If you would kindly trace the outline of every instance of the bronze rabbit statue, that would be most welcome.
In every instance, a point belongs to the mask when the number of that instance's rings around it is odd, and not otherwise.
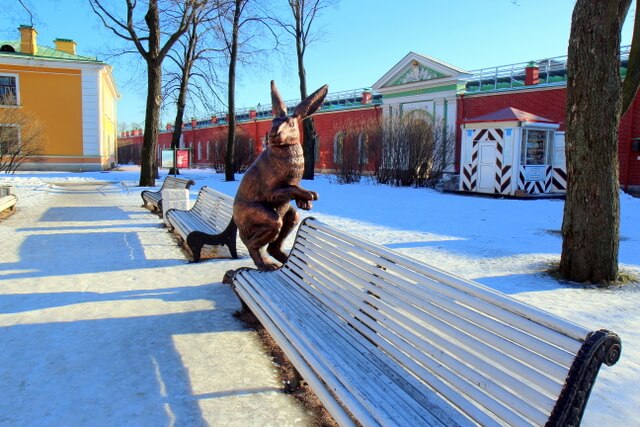
[[[233,211],[233,219],[238,228],[240,237],[258,269],[267,271],[276,269],[280,266],[269,259],[268,254],[281,263],[285,262],[287,257],[282,249],[284,241],[299,221],[299,213],[289,202],[294,199],[299,209],[311,210],[313,201],[319,199],[316,192],[306,190],[299,186],[304,167],[303,149],[300,141],[299,122],[314,113],[321,107],[328,90],[327,84],[303,100],[295,109],[291,117],[287,117],[287,108],[280,96],[274,81],[271,81],[272,108],[274,117],[268,137],[267,147],[247,170],[240,184],[234,200]]]

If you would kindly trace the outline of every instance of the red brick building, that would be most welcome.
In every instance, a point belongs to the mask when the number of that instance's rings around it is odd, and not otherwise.
[[[456,135],[455,158],[455,165],[449,172],[450,187],[465,191],[519,195],[564,192],[566,183],[566,168],[564,164],[564,125],[566,94],[566,56],[467,72],[433,58],[410,52],[369,89],[331,94],[314,118],[318,139],[316,145],[316,167],[318,171],[335,170],[345,133],[357,123],[380,122],[384,114],[423,112],[425,116],[444,123]],[[224,115],[195,121],[184,126],[181,147],[190,149],[193,167],[221,167],[227,128]],[[619,174],[622,190],[640,189],[640,98],[636,99],[622,119],[619,130]],[[243,152],[252,151],[255,155],[262,150],[271,122],[270,105],[259,111],[247,110],[237,112],[239,143],[249,146]],[[118,141],[120,163],[138,162],[142,137],[139,130],[122,134]],[[359,152],[363,169],[373,172],[376,166],[375,155]],[[159,137],[159,150],[169,148],[171,130],[164,130]],[[628,56],[628,48],[622,48],[621,71],[624,77]],[[363,143],[358,145],[358,151],[375,150]]]

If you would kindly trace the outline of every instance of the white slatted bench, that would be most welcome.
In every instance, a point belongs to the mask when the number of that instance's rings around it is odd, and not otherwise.
[[[227,245],[232,258],[238,258],[236,247],[237,228],[232,219],[233,209],[233,198],[204,185],[200,190],[193,206],[187,210],[169,209],[166,213],[166,218],[171,231],[175,232],[180,239],[182,244],[186,243],[193,256],[193,262],[198,262],[201,257],[201,250],[204,245]]]
[[[602,363],[613,366],[620,356],[621,344],[617,335],[607,330],[592,331],[523,303],[482,285],[446,273],[308,218],[301,224],[288,260],[279,270],[271,272],[241,269],[231,273],[229,278],[244,307],[254,313],[340,425],[352,425],[354,420],[364,426],[534,425],[568,426],[580,423],[591,388]]]
[[[196,183],[192,179],[180,178],[169,175],[165,179],[161,187],[158,191],[144,190],[140,193],[143,201],[143,206],[147,207],[151,210],[156,212],[160,215],[162,215],[162,190],[167,189],[188,189]]]
[[[0,213],[7,210],[11,212],[15,210],[15,207],[17,203],[17,196],[13,192],[13,187],[9,186],[0,186]]]

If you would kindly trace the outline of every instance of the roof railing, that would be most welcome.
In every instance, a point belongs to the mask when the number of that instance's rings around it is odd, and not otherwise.
[[[467,79],[466,88],[466,93],[507,90],[521,87],[525,85],[526,68],[531,65],[538,66],[538,81],[536,85],[545,85],[549,86],[566,84],[567,55],[532,61],[479,69],[470,71],[471,76]],[[630,46],[622,46],[620,55],[621,67],[621,74],[626,76],[626,67],[629,56]]]
[[[319,111],[327,111],[354,108],[382,104],[382,95],[369,88],[359,88],[350,90],[331,93],[327,95]],[[236,122],[243,122],[255,119],[263,119],[272,117],[272,104],[258,104],[254,107],[248,107],[236,110]],[[227,117],[228,111],[213,113],[209,119],[196,119],[196,127],[211,126],[214,119],[216,124],[224,124],[228,121]],[[301,100],[294,100],[284,101],[290,115]],[[192,128],[192,122],[190,121],[185,121],[185,128]],[[365,96],[370,96],[369,100],[364,99]]]

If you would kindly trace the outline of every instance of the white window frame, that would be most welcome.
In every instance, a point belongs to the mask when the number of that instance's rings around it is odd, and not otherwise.
[[[17,107],[21,105],[20,100],[20,83],[19,74],[11,73],[0,72],[0,77],[11,77],[15,78],[16,105],[12,105],[4,104],[0,103],[0,107]]]
[[[522,134],[521,151],[521,157],[520,161],[523,166],[539,166],[552,164],[553,146],[553,136],[554,130],[533,127],[531,128],[525,128]],[[540,132],[540,131],[545,132],[545,138],[544,142],[542,163],[529,163],[528,160],[527,152],[529,140],[529,131]]]

